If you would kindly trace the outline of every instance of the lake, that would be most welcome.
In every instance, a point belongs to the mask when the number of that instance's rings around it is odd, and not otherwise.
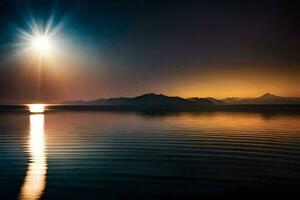
[[[245,195],[243,197],[279,195],[284,195],[292,193],[299,193],[300,187],[300,115],[295,113],[228,112],[222,111],[204,112],[177,112],[163,113],[100,111],[66,111],[62,110],[47,112],[43,114],[30,114],[24,111],[0,112],[0,199],[145,199],[185,199],[211,197]]]

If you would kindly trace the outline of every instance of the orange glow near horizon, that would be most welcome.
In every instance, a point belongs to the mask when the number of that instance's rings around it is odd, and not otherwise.
[[[217,70],[209,69],[200,73],[196,71],[192,73],[187,71],[186,74],[175,77],[170,81],[160,87],[161,93],[165,93],[170,95],[179,96],[186,98],[193,97],[212,97],[221,99],[223,98],[232,97],[251,98],[260,96],[266,93],[271,93],[280,96],[300,97],[300,92],[299,87],[295,87],[298,83],[300,76],[300,72],[292,74],[289,70],[284,71],[284,66],[274,66],[274,70],[270,72],[266,66],[259,65],[251,66],[245,66],[241,64],[241,69],[233,65],[232,68],[225,65],[226,69],[219,69]],[[288,78],[282,78],[284,77],[290,77]]]

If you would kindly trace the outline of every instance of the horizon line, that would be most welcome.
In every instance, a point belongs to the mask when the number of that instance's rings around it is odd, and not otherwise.
[[[198,96],[184,97],[177,95],[168,95],[161,93],[148,92],[140,95],[130,96],[109,97],[103,98],[83,99],[71,99],[65,100],[51,101],[51,100],[46,103],[47,104],[60,104],[68,102],[74,102],[78,101],[87,102],[101,100],[105,100],[123,98],[134,98],[146,95],[151,95],[151,94],[159,96],[160,95],[168,97],[176,97],[188,100],[188,99],[195,98],[203,99],[212,98],[218,100],[223,100],[232,98],[245,99],[251,99],[258,98],[263,96],[268,95],[276,97],[291,98],[300,98],[300,96],[282,96],[276,95],[272,93],[268,92],[263,93],[263,94],[258,96],[252,97],[246,96],[248,97],[233,96],[229,96],[221,98],[214,97],[212,96],[208,96],[202,97]],[[0,105],[13,105],[28,104],[28,102],[20,101],[21,102],[4,103],[6,102],[0,103]],[[32,100],[30,104],[35,103],[33,104],[40,103],[44,103],[47,101],[41,100]]]

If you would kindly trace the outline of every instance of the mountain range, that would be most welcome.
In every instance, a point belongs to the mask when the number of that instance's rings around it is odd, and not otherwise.
[[[71,101],[63,102],[63,104],[74,105],[96,105],[119,106],[189,106],[226,105],[300,105],[300,97],[286,97],[278,96],[268,93],[266,93],[261,96],[254,98],[244,98],[232,97],[221,99],[217,99],[212,97],[200,98],[199,97],[187,98],[168,96],[161,94],[148,93],[143,95],[131,98],[129,97],[112,98],[104,99],[100,99],[89,101]]]

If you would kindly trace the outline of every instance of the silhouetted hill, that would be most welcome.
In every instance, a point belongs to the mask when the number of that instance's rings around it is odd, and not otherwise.
[[[256,99],[272,100],[276,99],[280,97],[281,98],[280,96],[277,96],[270,93],[266,93],[261,96]]]
[[[221,105],[225,104],[225,102],[221,100],[211,97],[207,97],[204,99],[207,99],[214,103],[215,104]]]
[[[100,99],[92,101],[71,101],[65,102],[62,104],[81,105],[96,105],[119,106],[197,106],[220,105],[290,105],[294,104],[296,105],[300,105],[300,97],[284,97],[278,96],[268,93],[256,98],[244,98],[232,97],[219,100],[211,97],[203,98],[195,97],[186,99],[179,97],[172,97],[161,94],[150,93],[139,96],[131,98],[127,97],[114,98],[104,99]]]
[[[148,93],[150,94],[146,94],[132,98],[124,97],[118,98],[100,99],[93,101],[73,101],[65,102],[65,104],[71,104],[75,105],[79,104],[88,105],[122,105],[131,106],[135,105],[144,106],[186,106],[201,105],[201,103],[190,101],[186,99],[179,97],[173,97],[167,96],[160,94],[159,95],[152,93]]]
[[[194,97],[186,99],[188,100],[199,104],[203,104],[210,105],[215,104],[221,102],[222,102],[222,101],[212,98],[211,99],[207,98],[203,98]]]
[[[259,97],[255,98],[253,98],[245,99],[239,102],[239,104],[259,104],[264,105],[266,104],[275,105],[284,104],[282,105],[295,104],[300,104],[300,98],[298,97],[283,97],[274,95],[269,93],[265,93],[265,94]]]
[[[235,104],[247,99],[247,98],[232,97],[228,97],[220,100],[227,104]]]
[[[289,105],[296,104],[296,105],[300,104],[300,98],[298,97],[283,97],[274,95],[269,93],[266,93],[261,96],[256,98],[242,98],[232,97],[223,99],[221,100],[227,104],[240,105]]]
[[[141,96],[135,97],[129,100],[128,103],[131,105],[193,105],[194,103],[185,99],[178,97],[171,97],[160,94],[159,95],[152,93],[148,94],[145,94]]]

